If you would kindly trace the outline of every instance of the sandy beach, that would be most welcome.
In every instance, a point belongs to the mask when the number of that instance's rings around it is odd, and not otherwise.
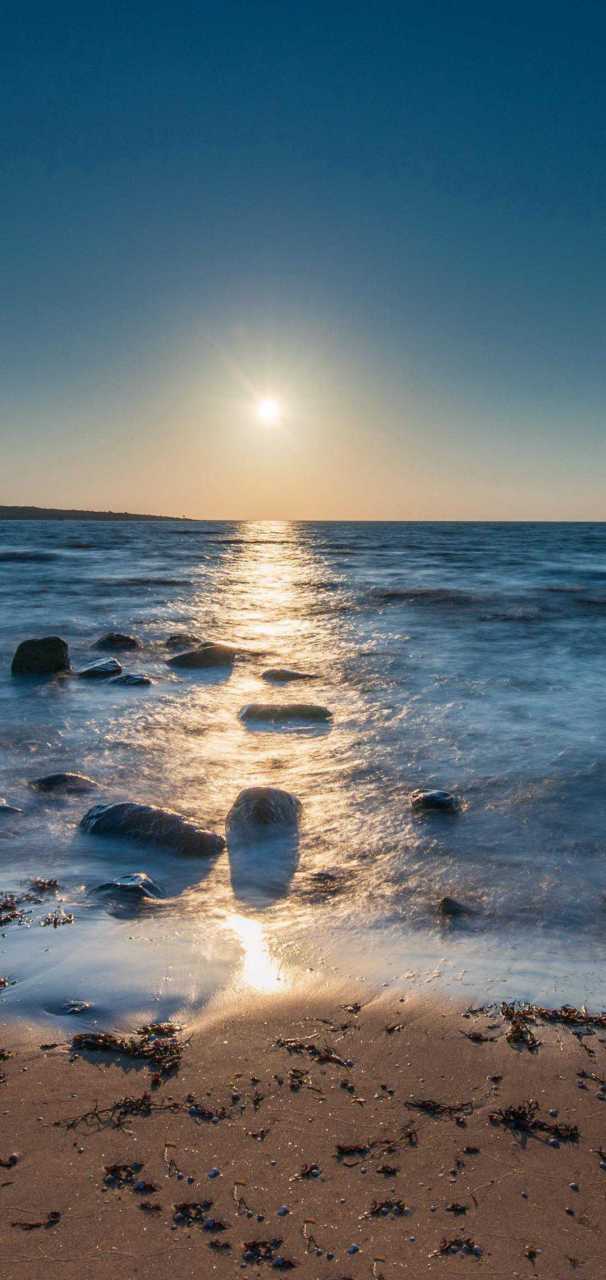
[[[601,1026],[530,1019],[514,1024],[498,1009],[470,1010],[388,992],[360,1005],[340,992],[311,1001],[274,997],[243,1006],[215,1005],[196,1028],[178,1033],[177,1069],[162,1075],[158,1062],[87,1050],[72,1042],[47,1044],[39,1027],[20,1021],[1,1026],[4,1080],[0,1088],[1,1273],[6,1277],[145,1275],[180,1277],[291,1270],[309,1278],[467,1276],[599,1279],[604,1273],[604,1197],[606,1186],[606,1030]]]

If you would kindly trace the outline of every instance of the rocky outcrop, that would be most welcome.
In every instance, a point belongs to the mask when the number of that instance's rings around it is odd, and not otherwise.
[[[230,645],[208,642],[195,649],[176,654],[167,660],[168,664],[174,667],[189,669],[204,669],[216,667],[231,667],[238,651]]]
[[[125,672],[111,679],[110,683],[113,685],[128,686],[150,686],[153,682],[151,678],[143,674],[130,672]]]
[[[137,650],[142,648],[141,642],[135,637],[129,635],[116,632],[111,632],[106,634],[96,641],[93,647],[100,650],[107,651],[128,651]]]
[[[460,808],[460,803],[457,797],[451,793],[440,790],[416,790],[411,794],[410,801],[413,812],[428,812],[432,811],[447,812],[458,812]]]
[[[184,651],[199,648],[204,642],[195,634],[185,632],[183,633],[172,633],[166,638],[165,643],[166,647],[170,649]]]
[[[172,849],[176,852],[196,856],[206,856],[219,853],[226,845],[223,837],[170,810],[154,806],[129,802],[95,806],[86,813],[80,823],[82,829],[91,834],[131,839]]]
[[[80,678],[93,679],[107,679],[121,674],[123,669],[120,663],[114,658],[102,660],[84,669],[78,673]]]
[[[93,893],[109,897],[123,899],[127,901],[162,898],[164,895],[162,891],[152,878],[146,872],[136,872],[122,875],[111,881],[95,887]]]
[[[268,787],[250,787],[241,791],[229,812],[226,822],[227,833],[244,833],[260,828],[266,831],[270,829],[291,829],[297,827],[301,810],[301,804],[297,797],[284,790]]]
[[[22,812],[20,808],[11,805],[3,799],[0,799],[0,818],[18,814]]]
[[[83,793],[97,788],[98,784],[88,776],[69,772],[56,772],[30,781],[29,786],[40,792],[53,793],[59,792],[68,793]]]
[[[265,722],[278,723],[303,722],[314,723],[329,723],[332,719],[332,712],[318,704],[294,703],[250,703],[240,711],[240,718],[247,723]]]
[[[444,918],[450,919],[469,915],[473,914],[472,909],[461,903],[457,900],[451,897],[446,896],[440,900],[437,908],[438,914]]]
[[[13,658],[11,669],[13,675],[48,675],[63,672],[70,670],[69,652],[67,643],[59,637],[51,636],[38,639],[29,639],[20,643]]]
[[[297,681],[306,681],[318,679],[316,675],[303,672],[294,669],[282,668],[273,668],[267,670],[262,673],[262,679],[271,683],[285,683]]]

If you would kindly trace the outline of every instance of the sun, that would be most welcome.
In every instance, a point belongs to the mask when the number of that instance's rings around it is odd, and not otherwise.
[[[258,401],[256,408],[256,413],[259,420],[266,425],[272,426],[276,425],[280,422],[282,415],[282,408],[279,401],[272,397],[264,397]]]

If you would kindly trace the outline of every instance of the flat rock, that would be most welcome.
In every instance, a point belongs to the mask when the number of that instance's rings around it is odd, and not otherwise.
[[[307,673],[293,669],[283,668],[274,668],[266,670],[262,674],[262,679],[271,683],[286,683],[294,681],[305,681],[318,679],[316,675]]]
[[[110,683],[113,685],[136,686],[150,686],[153,682],[151,678],[141,673],[123,672],[123,673],[111,679]]]
[[[82,793],[97,788],[98,784],[88,776],[69,772],[56,772],[30,781],[29,784],[33,789],[44,792],[54,792],[61,791],[71,793]]]
[[[96,894],[103,894],[109,896],[126,898],[127,900],[146,899],[158,899],[164,896],[162,891],[152,878],[146,872],[133,872],[117,877],[109,882],[96,886],[92,892]]]
[[[231,667],[238,651],[230,645],[208,642],[197,648],[181,653],[176,654],[167,660],[168,664],[174,667],[190,669],[204,669],[216,667]]]
[[[268,787],[252,787],[241,790],[228,814],[226,822],[228,833],[249,830],[253,828],[295,828],[298,824],[301,806],[297,797],[284,790]]]
[[[123,669],[120,663],[114,658],[102,660],[84,669],[78,673],[80,678],[93,679],[105,679],[120,675]]]
[[[129,802],[95,806],[86,813],[80,823],[82,829],[90,834],[127,838],[162,846],[184,854],[206,856],[218,853],[226,846],[223,837],[170,810],[154,806]]]
[[[70,670],[69,652],[67,643],[59,637],[51,636],[38,639],[28,639],[19,644],[12,661],[11,671],[13,675],[47,675]]]
[[[135,637],[117,632],[111,632],[106,634],[96,641],[93,647],[97,649],[106,651],[137,650],[142,648],[141,642]]]
[[[324,723],[332,721],[332,713],[325,707],[309,703],[251,703],[240,710],[240,718],[245,722],[268,722],[277,723],[302,722]]]
[[[460,801],[451,793],[440,790],[424,790],[418,789],[411,794],[410,801],[412,809],[417,812],[435,811],[448,812],[457,812],[460,808]]]

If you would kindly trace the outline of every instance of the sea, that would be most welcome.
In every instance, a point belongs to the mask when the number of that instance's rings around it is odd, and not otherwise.
[[[231,993],[287,993],[312,982],[374,992],[386,987],[452,995],[472,1003],[517,999],[605,1006],[606,991],[606,524],[268,522],[11,520],[0,522],[0,797],[21,812],[0,814],[0,895],[20,896],[23,917],[0,928],[0,1015],[126,1025],[141,1017],[192,1019]],[[128,800],[167,807],[219,833],[240,790],[255,785],[280,787],[299,797],[302,815],[295,849],[251,837],[247,849],[199,859],[133,841],[85,834],[79,822],[91,804]],[[58,634],[69,644],[72,674],[45,679],[14,678],[10,660],[21,639]],[[168,665],[167,636],[180,631],[236,645],[243,652],[230,669],[186,670]],[[78,672],[103,656],[94,643],[110,629],[136,635],[143,647],[118,656],[125,669],[151,676],[149,687],[78,678]],[[244,721],[239,713],[250,703],[303,701],[329,708],[330,722]],[[41,794],[30,783],[57,770],[87,774],[98,786],[88,795]],[[97,889],[135,871],[148,873],[162,896],[133,902]],[[436,788],[456,795],[459,811],[419,813],[410,806],[414,790]],[[292,666],[317,678],[302,685],[266,683],[264,670]],[[469,913],[444,918],[438,907],[444,896],[456,899]],[[31,892],[36,877],[58,881],[56,894]]]

